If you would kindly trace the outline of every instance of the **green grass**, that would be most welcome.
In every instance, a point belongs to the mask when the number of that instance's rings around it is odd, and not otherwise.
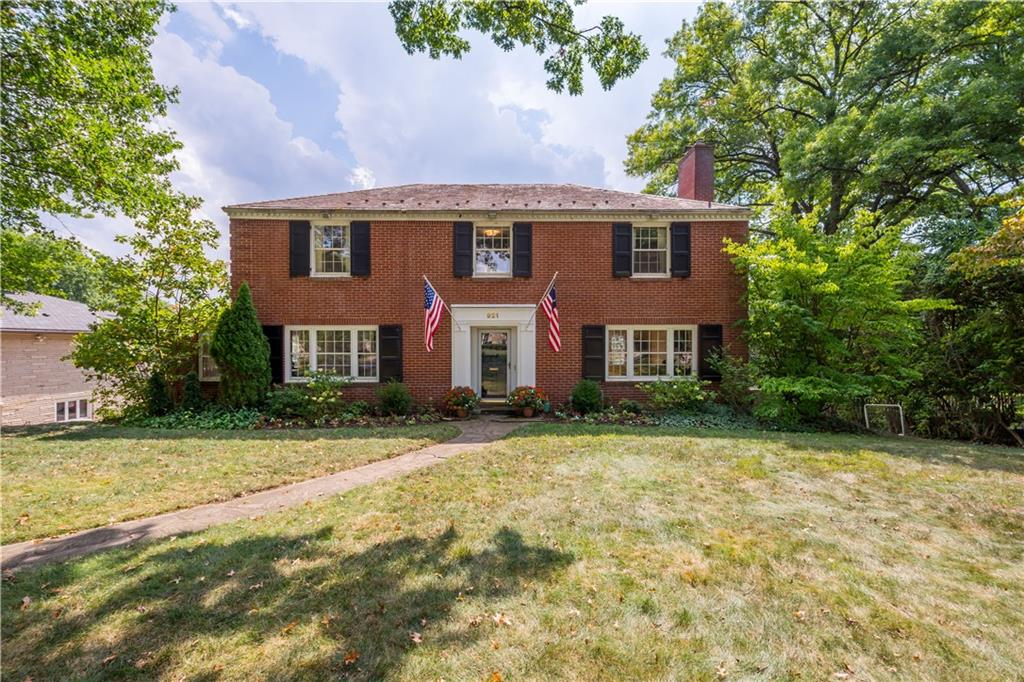
[[[563,679],[851,679],[1019,680],[1024,662],[1024,457],[1010,450],[923,441],[806,434],[710,433],[600,427],[537,426],[434,467],[296,509],[157,543],[18,573],[2,593],[4,676],[13,679],[393,679],[412,680]]]
[[[99,424],[58,428],[38,428],[4,433],[3,443],[2,482],[3,506],[2,543],[7,543],[48,536],[231,498],[242,494],[344,470],[453,437],[458,431],[449,425],[373,429],[365,428],[271,431],[171,431],[116,427]]]

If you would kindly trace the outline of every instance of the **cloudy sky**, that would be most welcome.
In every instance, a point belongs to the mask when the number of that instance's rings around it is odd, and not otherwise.
[[[474,48],[460,60],[406,54],[399,44],[386,3],[182,3],[164,23],[152,51],[157,80],[180,87],[180,102],[171,109],[167,122],[184,144],[175,186],[204,199],[204,213],[226,231],[227,221],[220,207],[234,203],[416,182],[569,182],[637,191],[643,183],[624,174],[625,136],[642,123],[657,83],[671,72],[671,63],[662,55],[665,39],[696,13],[697,3],[591,3],[578,10],[578,25],[592,26],[605,13],[621,17],[629,29],[642,35],[652,54],[636,75],[605,93],[591,76],[580,98],[546,91],[542,57],[525,48],[506,54],[480,34],[468,34]],[[115,254],[112,237],[127,225],[104,219],[67,223],[88,245]],[[227,256],[226,238],[218,255]]]

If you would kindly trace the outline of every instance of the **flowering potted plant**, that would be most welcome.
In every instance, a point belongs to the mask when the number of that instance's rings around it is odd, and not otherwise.
[[[459,386],[449,389],[445,394],[443,400],[444,407],[448,412],[456,415],[461,418],[467,417],[469,413],[475,411],[479,405],[480,399],[472,388],[467,386]]]
[[[533,416],[535,412],[543,411],[547,405],[547,398],[543,390],[533,386],[518,386],[511,392],[506,400],[507,405],[518,409],[521,415],[528,418]]]

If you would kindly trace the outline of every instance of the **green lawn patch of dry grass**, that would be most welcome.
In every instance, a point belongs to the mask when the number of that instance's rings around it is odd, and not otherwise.
[[[320,503],[171,540],[17,574],[3,589],[4,675],[13,679],[103,679],[107,678],[436,680],[605,679],[895,679],[1002,680],[1019,678],[1024,662],[1024,458],[1010,450],[925,441],[804,434],[713,433],[598,427],[540,426],[409,476],[362,488]]]
[[[453,437],[458,430],[446,425],[408,427],[262,431],[167,431],[94,424],[59,428],[36,428],[4,433],[2,444],[3,544],[59,534],[226,499],[251,492],[344,470]]]

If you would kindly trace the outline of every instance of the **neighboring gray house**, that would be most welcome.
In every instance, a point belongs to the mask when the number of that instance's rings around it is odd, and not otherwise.
[[[14,300],[39,305],[35,315],[24,315],[0,306],[0,423],[5,426],[87,420],[93,417],[92,390],[83,373],[65,358],[71,352],[73,336],[89,330],[89,325],[99,319],[85,304],[45,295],[29,293],[10,295]]]

